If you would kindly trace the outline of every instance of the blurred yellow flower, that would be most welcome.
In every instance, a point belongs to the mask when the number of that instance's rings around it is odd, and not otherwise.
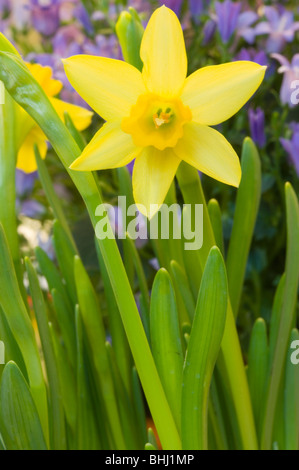
[[[34,146],[36,143],[42,158],[46,158],[47,148],[47,139],[45,135],[30,116],[17,104],[16,120],[17,120],[16,132],[17,146],[18,151],[17,160],[17,168],[27,173],[33,172],[37,170],[37,166],[34,151]],[[46,93],[61,119],[64,120],[64,111],[69,114],[76,128],[80,131],[88,127],[90,124],[93,113],[85,108],[62,101],[54,97],[60,92],[63,86],[61,82],[52,78],[52,69],[47,66],[42,66],[39,64],[32,64],[26,63],[27,67]]]
[[[133,184],[134,198],[141,211],[151,218],[164,200],[181,161],[185,161],[199,170],[220,181],[235,186],[239,185],[241,174],[239,158],[227,140],[218,132],[210,127],[226,120],[236,113],[250,98],[263,80],[266,68],[252,62],[243,61],[202,68],[187,78],[187,59],[183,34],[179,21],[173,11],[163,6],[154,12],[144,33],[140,53],[144,65],[142,73],[132,66],[122,61],[106,58],[82,55],[64,60],[65,70],[70,82],[91,107],[107,121],[87,146],[80,157],[72,164],[71,169],[82,170],[92,170],[114,168],[126,165],[136,157],[133,173]]]

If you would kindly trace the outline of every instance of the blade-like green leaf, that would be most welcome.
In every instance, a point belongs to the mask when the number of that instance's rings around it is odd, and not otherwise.
[[[298,353],[294,354],[294,348],[298,351],[299,345],[299,333],[297,329],[293,329],[291,333],[290,343],[290,347],[288,351],[286,365],[286,367],[284,397],[284,423],[285,445],[285,450],[298,450],[299,442],[299,374]],[[296,357],[292,359],[292,354]]]
[[[190,289],[188,280],[184,270],[175,260],[172,260],[170,264],[171,271],[172,277],[174,284],[178,306],[179,311],[185,309],[186,313],[180,315],[181,321],[183,320],[186,322],[192,322],[194,317],[195,309],[195,304],[194,299],[192,293]]]
[[[290,183],[286,183],[285,187],[287,222],[287,246],[285,276],[285,286],[282,301],[278,298],[277,303],[281,305],[281,309],[279,313],[279,327],[277,332],[274,353],[269,362],[267,391],[263,423],[262,444],[262,449],[272,449],[272,439],[273,425],[275,414],[275,409],[278,397],[280,383],[281,383],[290,335],[294,319],[295,306],[297,301],[297,297],[299,278],[299,209],[298,200],[294,191]]]
[[[224,263],[219,248],[213,247],[210,252],[204,271],[199,293],[194,320],[188,345],[184,367],[183,376],[182,401],[182,433],[183,449],[187,450],[204,449],[208,448],[207,418],[209,391],[213,371],[220,348],[225,326],[228,299],[227,282]]]
[[[259,155],[253,142],[250,138],[246,138],[243,145],[241,161],[242,171],[242,179],[238,190],[233,225],[227,257],[226,263],[229,289],[231,304],[235,317],[237,317],[244,279],[247,260],[260,201],[261,193],[261,167]]]
[[[76,321],[77,347],[77,423],[76,427],[77,435],[77,444],[76,448],[79,450],[100,450],[101,446],[93,409],[90,389],[85,359],[85,355],[83,339],[83,328],[79,313],[79,309],[76,309],[75,317]]]
[[[91,350],[94,365],[108,416],[109,422],[115,443],[118,449],[125,449],[125,445],[118,411],[113,382],[106,347],[106,335],[99,304],[95,291],[79,257],[76,255],[74,266],[75,278],[81,315]]]
[[[47,395],[46,391],[39,352],[35,337],[35,333],[21,295],[13,263],[6,238],[1,223],[0,226],[0,304],[5,314],[6,319],[13,335],[22,353],[28,374],[31,392],[36,404],[46,439],[48,439],[48,414]]]
[[[47,310],[36,273],[29,259],[25,258],[25,264],[28,276],[31,295],[35,314],[37,322],[43,350],[49,385],[50,411],[50,431],[51,447],[54,450],[65,450],[66,448],[65,419],[63,410],[63,406],[60,389],[59,378],[54,350],[48,325]]]
[[[170,276],[166,270],[162,267],[158,272],[155,278],[152,290],[150,312],[150,323],[151,345],[154,358],[168,401],[177,424],[178,429],[180,429],[181,418],[180,413],[181,411],[178,405],[181,401],[181,390],[183,363],[183,354],[176,301],[173,285]]]
[[[1,404],[0,413],[0,429],[5,445],[8,450],[46,450],[47,448],[37,410],[29,388],[21,372],[15,363],[9,362],[5,367],[2,376],[0,390],[0,400]]]
[[[41,157],[37,147],[35,147],[35,154],[38,170],[39,176],[41,183],[46,195],[50,206],[53,211],[55,218],[60,221],[61,226],[68,237],[70,242],[72,245],[75,252],[78,252],[71,232],[63,211],[60,200],[56,193],[54,188],[45,162]]]
[[[73,269],[74,257],[77,253],[73,245],[61,224],[57,219],[53,226],[53,242],[56,254],[60,269],[66,282],[66,287],[71,299],[74,305],[77,301],[76,293],[76,289]]]
[[[252,403],[253,409],[258,435],[260,435],[261,427],[261,415],[263,403],[263,399],[265,392],[269,355],[267,336],[267,331],[265,322],[262,318],[258,318],[255,323],[252,332],[250,342],[248,362],[248,379]]]
[[[220,250],[223,256],[224,256],[224,249],[223,230],[222,225],[221,210],[218,201],[215,199],[211,199],[208,203],[208,210],[215,238],[216,243]]]

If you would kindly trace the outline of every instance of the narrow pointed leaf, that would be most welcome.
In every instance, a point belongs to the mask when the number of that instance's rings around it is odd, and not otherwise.
[[[185,360],[183,375],[182,404],[182,429],[183,449],[197,449],[202,450],[208,448],[207,419],[209,391],[213,371],[220,348],[225,326],[228,299],[226,274],[223,260],[218,248],[214,247],[210,252],[204,271],[199,293],[197,305]]]
[[[238,190],[233,225],[227,257],[226,263],[230,298],[232,307],[235,317],[237,316],[242,290],[244,279],[247,260],[252,238],[261,196],[261,167],[259,155],[255,146],[250,138],[246,138],[243,145],[241,162],[242,172],[242,179]]]
[[[37,410],[29,388],[21,372],[15,363],[9,361],[4,370],[2,376],[0,390],[0,400],[1,404],[0,413],[0,428],[3,439],[8,450],[46,450],[47,448]]]

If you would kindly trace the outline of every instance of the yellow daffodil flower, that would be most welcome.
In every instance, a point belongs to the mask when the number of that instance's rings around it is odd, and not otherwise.
[[[266,68],[250,61],[241,61],[203,68],[187,77],[187,59],[182,29],[174,12],[164,6],[154,12],[144,33],[140,53],[143,64],[142,74],[132,66],[122,61],[106,58],[83,55],[72,57],[64,61],[66,73],[70,82],[91,107],[107,121],[87,146],[80,157],[72,164],[71,169],[80,170],[108,169],[124,166],[136,158],[133,171],[133,188],[135,200],[141,211],[151,218],[164,200],[181,161],[185,161],[199,170],[220,181],[235,186],[239,185],[241,174],[239,158],[232,147],[222,135],[211,127],[228,119],[244,105],[262,83]],[[157,206],[151,210],[151,205]]]
[[[16,131],[17,137],[17,147],[18,151],[17,160],[17,168],[27,173],[33,172],[37,170],[37,166],[34,151],[34,146],[36,143],[42,158],[46,158],[47,148],[47,139],[45,135],[28,114],[21,107],[17,105],[17,127]],[[93,113],[85,108],[62,101],[54,97],[60,92],[63,86],[61,82],[52,78],[52,69],[47,66],[42,66],[39,64],[30,64],[26,63],[27,67],[46,93],[61,119],[64,120],[64,111],[69,114],[76,127],[79,131],[83,130],[89,126]]]

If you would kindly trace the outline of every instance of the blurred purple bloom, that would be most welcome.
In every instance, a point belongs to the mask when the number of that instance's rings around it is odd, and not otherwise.
[[[25,200],[21,205],[19,212],[27,217],[32,218],[37,218],[45,213],[45,207],[37,201],[33,200]]]
[[[278,61],[281,65],[278,70],[278,73],[284,74],[282,83],[280,91],[280,97],[282,104],[287,104],[291,107],[293,107],[298,103],[294,100],[296,93],[298,96],[298,92],[296,92],[296,87],[298,90],[298,83],[295,82],[299,80],[299,53],[295,54],[290,62],[283,56],[280,54],[273,54],[270,56]]]
[[[86,39],[85,35],[84,35],[79,27],[73,24],[61,27],[55,36],[53,40],[53,45],[54,53],[58,54],[61,57],[66,58],[70,56],[79,54],[84,52],[83,51],[82,47]]]
[[[159,0],[160,4],[160,5],[164,5],[169,8],[172,9],[178,16],[180,13],[182,4],[182,0]]]
[[[189,8],[192,16],[195,18],[199,17],[203,12],[208,2],[208,0],[189,0]]]
[[[74,16],[81,24],[85,30],[88,34],[92,34],[93,32],[93,26],[92,24],[88,13],[84,6],[85,5],[79,4],[74,10]]]
[[[38,177],[38,173],[34,172],[29,174],[25,173],[22,171],[17,169],[16,172],[16,190],[18,197],[22,197],[26,195],[32,191],[35,182]]]
[[[35,29],[45,36],[52,36],[57,30],[59,26],[60,19],[59,18],[59,9],[61,1],[59,0],[30,0],[31,5],[30,6],[32,23]]]
[[[203,28],[203,44],[204,46],[208,44],[212,39],[215,33],[217,27],[217,23],[213,19],[209,19],[205,24]]]
[[[289,158],[295,169],[298,176],[299,178],[299,124],[295,123],[289,125],[293,132],[292,137],[290,140],[283,138],[280,139],[281,144],[288,154]]]
[[[264,51],[259,51],[258,53],[255,49],[249,48],[251,49],[242,48],[238,54],[235,58],[235,60],[244,61],[252,61],[257,63],[263,66],[268,64],[268,60],[266,55]]]
[[[0,14],[2,15],[4,13],[8,12],[10,9],[10,1],[8,0],[0,0]]]
[[[216,1],[215,3],[215,7],[217,18],[217,22],[220,35],[223,43],[227,43],[236,29],[241,9],[241,3],[237,2],[234,2],[230,0],[225,0],[224,2],[220,2]]]
[[[260,149],[264,147],[266,143],[265,126],[265,116],[263,110],[259,107],[254,110],[251,107],[248,111],[248,113],[250,128],[251,136],[253,140],[257,145]]]
[[[268,21],[264,21],[258,24],[255,28],[255,35],[268,35],[266,46],[267,51],[271,53],[281,52],[286,42],[293,42],[295,31],[299,30],[299,22],[294,22],[294,13],[283,8],[278,9],[272,6],[264,7],[264,14]]]
[[[257,21],[258,17],[258,16],[255,12],[251,11],[245,11],[239,15],[236,28],[237,30],[238,35],[244,38],[249,44],[253,44],[255,39],[255,29],[251,27],[253,23]]]

